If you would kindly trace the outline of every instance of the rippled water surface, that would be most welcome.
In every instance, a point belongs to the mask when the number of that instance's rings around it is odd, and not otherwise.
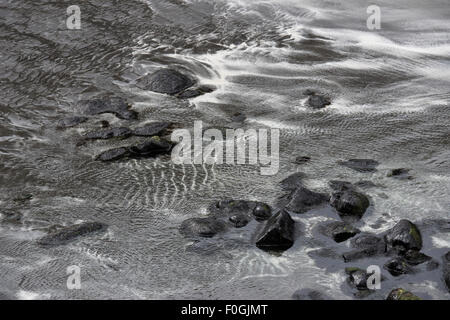
[[[73,1],[45,1],[1,0],[0,5],[0,85],[0,189],[0,214],[18,214],[20,220],[0,222],[0,294],[17,298],[155,299],[168,298],[289,299],[297,288],[316,288],[337,299],[353,299],[353,294],[345,283],[344,263],[335,259],[311,257],[310,251],[326,247],[344,251],[346,244],[338,245],[314,234],[316,224],[338,216],[330,208],[295,216],[301,226],[295,245],[279,257],[270,254],[241,239],[238,233],[202,244],[200,250],[177,232],[183,219],[205,215],[210,202],[228,197],[273,202],[282,194],[278,182],[293,172],[304,171],[308,187],[326,191],[329,179],[370,180],[379,186],[368,190],[372,206],[357,226],[363,231],[382,232],[404,217],[418,223],[424,238],[424,252],[439,261],[450,246],[450,236],[443,224],[448,223],[450,203],[450,8],[448,0],[419,1],[415,0],[377,1],[382,10],[381,30],[369,31],[366,26],[368,1],[239,0],[197,1],[169,0],[81,1],[81,30],[66,29],[67,8]],[[280,128],[280,170],[275,176],[262,176],[257,165],[175,165],[168,156],[108,163],[93,160],[100,151],[131,141],[98,141],[76,146],[80,135],[99,126],[98,120],[109,120],[112,125],[137,126],[150,120],[169,121],[190,129],[194,120],[202,120],[205,126],[225,127],[237,111],[247,116],[243,128]],[[135,80],[166,65],[191,71],[205,84],[217,87],[215,91],[188,101],[139,89]],[[139,114],[139,120],[129,121],[103,114],[67,131],[55,130],[58,119],[79,113],[78,100],[111,93],[128,99]],[[82,221],[100,221],[109,225],[108,232],[54,248],[41,248],[35,243],[52,225],[68,225]],[[438,270],[388,280],[372,298],[383,298],[394,287],[404,287],[427,299],[450,299]],[[335,163],[348,158],[373,158],[381,163],[375,173],[360,173]],[[303,92],[310,87],[330,96],[332,104],[323,110],[307,109]],[[81,266],[82,290],[66,290],[66,267],[72,265]],[[398,180],[385,177],[389,168],[412,168],[413,180]],[[296,156],[309,155],[313,161],[303,166],[292,163]],[[386,257],[357,263],[360,267],[385,263]],[[32,200],[19,202],[11,200],[24,193],[33,194]]]

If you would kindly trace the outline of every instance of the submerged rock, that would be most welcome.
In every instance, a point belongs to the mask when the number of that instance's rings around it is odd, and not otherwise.
[[[350,182],[338,180],[330,180],[329,183],[330,188],[334,190],[335,191],[340,191],[348,189],[352,189],[355,187]]]
[[[251,219],[248,214],[239,213],[229,217],[229,221],[231,222],[234,227],[239,228],[246,226],[250,221]]]
[[[303,179],[305,178],[305,174],[301,172],[297,172],[295,173],[290,175],[281,181],[280,184],[282,189],[288,191],[293,191],[303,186]]]
[[[78,238],[85,235],[100,231],[104,231],[107,227],[105,224],[98,222],[87,222],[79,224],[73,225],[51,233],[45,236],[38,240],[38,244],[44,246],[56,246],[66,244],[70,242],[74,241]]]
[[[294,292],[293,296],[291,297],[295,300],[332,300],[332,298],[325,294],[317,290],[306,288],[304,289],[300,289]]]
[[[331,196],[330,203],[337,211],[339,215],[343,218],[348,217],[355,219],[360,219],[364,214],[366,210],[370,204],[369,200],[366,195],[359,192],[352,188],[343,187],[340,191],[333,192]]]
[[[121,138],[123,139],[128,137],[131,136],[132,132],[129,128],[123,127],[116,127],[118,128],[113,128],[99,131],[95,131],[87,133],[84,137],[86,139],[106,139],[117,138]]]
[[[244,214],[251,215],[253,211],[257,204],[257,202],[253,201],[246,200],[232,199],[224,199],[226,200],[221,200],[214,203],[209,207],[209,211],[214,214],[216,214],[221,217],[228,217],[235,214]]]
[[[77,125],[87,121],[89,118],[81,116],[71,116],[73,117],[69,117],[59,120],[57,126],[58,129],[63,129],[76,126]]]
[[[169,153],[172,148],[173,144],[171,142],[161,138],[158,136],[153,136],[148,141],[129,148],[130,155],[136,157],[152,157],[163,154]]]
[[[161,69],[150,75],[146,75],[137,80],[137,86],[143,89],[150,90],[159,93],[174,95],[181,92],[194,85],[195,81],[189,77],[173,69],[165,68],[166,69]]]
[[[270,218],[271,219],[267,220],[263,230],[259,234],[256,239],[256,246],[261,249],[266,250],[286,250],[294,244],[295,222],[287,212],[283,210],[281,210]]]
[[[360,172],[371,172],[376,171],[376,167],[380,164],[376,161],[371,159],[350,159],[346,161],[339,161],[338,164],[345,166]]]
[[[140,136],[159,136],[170,126],[170,122],[153,122],[145,125],[141,127],[139,127],[133,130],[133,135]]]
[[[329,98],[323,95],[317,94],[310,94],[307,101],[307,106],[314,109],[321,109],[331,104],[331,102]]]
[[[442,257],[443,263],[443,274],[444,282],[446,286],[448,291],[450,292],[450,251],[449,251]]]
[[[390,260],[384,265],[384,268],[389,271],[390,274],[394,276],[398,276],[404,274],[410,274],[414,273],[414,270],[408,264],[406,260],[402,258],[398,257]]]
[[[290,212],[298,214],[304,213],[313,208],[322,205],[326,203],[329,199],[328,195],[312,191],[304,187],[299,187],[288,196],[288,202],[285,208]]]
[[[131,105],[127,103],[127,101],[119,97],[112,97],[110,98],[106,97],[102,98],[82,101],[82,103],[86,105],[85,113],[89,115],[96,115],[106,113],[111,113],[115,115],[121,119],[130,120],[137,119],[137,114],[134,110],[129,110],[131,107]]]
[[[311,159],[311,157],[307,156],[300,156],[296,157],[296,158],[294,162],[295,163],[301,165],[299,164],[304,164],[310,161]]]
[[[396,168],[398,169],[393,169],[388,172],[387,177],[391,177],[399,179],[412,179],[413,177],[407,173],[411,172],[410,171],[410,169],[402,168]]]
[[[126,157],[130,154],[128,148],[122,147],[119,148],[114,148],[103,152],[96,157],[96,160],[105,161],[103,162],[118,160]]]
[[[180,227],[180,233],[187,237],[212,237],[221,232],[224,232],[226,229],[226,224],[222,221],[218,219],[211,217],[207,217],[203,218],[191,218],[183,221]]]
[[[398,288],[392,290],[387,297],[386,300],[422,300],[422,299],[410,292],[400,288]]]
[[[347,252],[342,255],[345,262],[348,262],[377,255],[382,254],[386,252],[386,245],[382,238],[376,236],[371,234],[362,234],[350,240],[351,247],[355,249]]]
[[[402,218],[392,229],[388,230],[385,236],[385,240],[389,247],[389,249],[395,250],[399,252],[405,252],[411,249],[420,251],[422,247],[422,239],[421,234],[419,230],[415,224],[408,220]]]
[[[356,187],[367,188],[372,188],[377,186],[376,184],[371,181],[367,180],[363,180],[359,181],[354,184]]]
[[[327,224],[320,227],[321,232],[325,235],[330,237],[337,243],[345,241],[350,238],[355,236],[356,234],[361,233],[359,229],[355,228],[349,224],[344,222],[340,222],[336,221],[337,222],[332,222]]]
[[[418,265],[431,260],[432,258],[416,250],[408,250],[402,257],[405,259],[408,264],[413,265]]]

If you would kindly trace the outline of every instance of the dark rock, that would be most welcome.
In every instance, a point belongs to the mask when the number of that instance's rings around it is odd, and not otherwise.
[[[77,125],[87,121],[88,119],[87,117],[79,116],[71,116],[73,117],[69,117],[59,120],[57,126],[58,129],[63,129],[76,126]]]
[[[103,128],[107,128],[111,125],[110,124],[108,121],[104,120],[101,120],[96,123],[101,126]]]
[[[239,213],[229,217],[229,221],[233,224],[234,227],[239,228],[246,226],[250,221],[250,217],[247,214]]]
[[[368,289],[367,285],[367,281],[370,276],[366,271],[358,268],[350,267],[345,269],[346,274],[348,274],[347,282],[350,286],[355,288],[359,290],[366,290]]]
[[[408,264],[413,265],[418,265],[431,260],[432,258],[416,250],[408,250],[402,257],[406,260]]]
[[[309,210],[320,205],[325,204],[329,200],[329,196],[325,194],[312,191],[304,187],[300,187],[293,191],[288,198],[288,202],[285,208],[290,212],[299,214],[304,213]]]
[[[350,189],[354,189],[354,186],[350,182],[338,180],[330,180],[329,183],[330,188],[334,190],[335,191],[340,191]]]
[[[356,187],[367,188],[372,188],[377,186],[376,184],[370,181],[366,180],[363,180],[359,181],[354,184]]]
[[[281,181],[280,184],[283,190],[289,191],[293,191],[303,186],[303,179],[305,178],[305,174],[301,172],[297,172],[297,173],[292,174],[286,178]]]
[[[119,147],[121,148],[116,148],[105,151],[97,156],[95,160],[106,161],[112,161],[121,159],[126,157],[130,154],[128,149],[124,147]]]
[[[350,238],[353,237],[361,231],[356,228],[355,228],[349,224],[344,222],[340,222],[336,221],[337,222],[332,222],[325,225],[320,228],[322,233],[327,236],[331,237],[334,241],[339,243],[345,241]]]
[[[307,104],[310,108],[317,109],[321,109],[331,104],[331,102],[329,98],[322,95],[314,94],[310,94],[308,100],[307,99]]]
[[[123,127],[119,127],[117,128],[113,128],[99,131],[95,131],[87,133],[84,137],[86,139],[103,139],[120,138],[124,139],[130,136],[131,136],[132,132],[129,128]]]
[[[300,156],[296,157],[296,158],[294,162],[295,163],[301,165],[299,164],[304,164],[310,161],[312,159],[308,156]]]
[[[137,119],[137,114],[134,110],[129,110],[131,106],[127,101],[119,97],[112,97],[110,98],[106,97],[101,99],[87,100],[81,102],[86,105],[85,113],[90,115],[94,115],[106,113],[111,113],[115,115],[120,119],[131,120]]]
[[[398,289],[393,289],[389,294],[386,300],[422,300],[422,299],[410,292],[400,288],[396,288]]]
[[[446,286],[448,291],[450,292],[450,251],[449,251],[442,257],[443,263],[443,274],[444,282]]]
[[[408,175],[410,169],[402,168],[396,168],[398,169],[393,169],[388,172],[387,177],[391,177],[401,179],[412,179],[412,176]]]
[[[59,231],[53,232],[45,236],[38,240],[38,244],[44,246],[56,246],[66,244],[73,241],[82,236],[96,232],[103,231],[108,227],[104,224],[99,222],[87,222],[78,224],[63,228]]]
[[[14,211],[4,211],[2,212],[1,213],[2,219],[0,219],[4,222],[13,223],[20,223],[22,218],[22,214],[20,212]]]
[[[137,86],[143,89],[150,90],[159,93],[174,95],[181,92],[194,85],[195,81],[189,77],[175,70],[164,68],[166,69],[161,69],[150,75],[147,75],[137,80]]]
[[[363,215],[370,204],[369,199],[363,194],[351,188],[344,188],[340,191],[333,192],[331,196],[330,203],[337,211],[342,218],[349,217],[356,219],[360,219]]]
[[[300,289],[294,292],[293,296],[291,297],[295,300],[332,300],[332,298],[321,292],[317,290],[307,288],[305,289]]]
[[[153,157],[158,155],[165,154],[169,153],[172,148],[173,144],[170,142],[157,136],[153,136],[148,141],[135,146],[130,147],[129,149],[131,156],[138,157]]]
[[[133,130],[133,134],[137,136],[159,136],[169,127],[170,123],[166,122],[153,122],[140,127],[139,127]]]
[[[286,250],[291,247],[294,243],[295,223],[289,214],[283,210],[282,210],[272,216],[269,220],[267,220],[264,228],[257,237],[256,244],[257,247],[264,250]]]
[[[422,247],[422,239],[421,234],[419,230],[415,224],[408,220],[402,219],[391,229],[387,232],[385,236],[385,240],[388,245],[390,250],[392,249],[401,252],[405,252],[408,250],[412,249],[420,251]]]
[[[345,166],[360,172],[371,172],[376,171],[376,167],[380,164],[376,161],[371,159],[350,159],[346,161],[339,161],[338,164]]]
[[[398,276],[404,274],[410,274],[414,273],[414,271],[408,264],[405,259],[399,257],[389,260],[384,266],[384,268],[389,271],[390,274],[394,276]]]
[[[238,112],[238,113],[233,114],[231,117],[231,121],[237,123],[241,123],[245,121],[246,120],[246,116],[243,114]]]
[[[220,220],[216,219],[212,217],[207,217],[203,218],[191,218],[183,221],[180,227],[180,231],[184,236],[189,237],[212,237],[221,232],[223,232],[226,230],[226,226],[224,222]]]
[[[374,235],[368,234],[361,234],[350,241],[351,246],[354,250],[347,252],[342,255],[345,262],[348,262],[374,256],[380,254],[386,253],[386,246],[382,238],[380,238]]]
[[[30,201],[33,197],[33,195],[29,193],[22,193],[13,198],[13,201],[17,203],[24,203]]]
[[[269,219],[272,215],[272,211],[269,205],[268,205],[264,203],[257,203],[254,209],[253,210],[253,215],[257,221],[261,221]]]
[[[439,262],[437,262],[437,261],[433,259],[429,261],[426,265],[426,269],[427,271],[431,271],[437,269],[439,266]]]
[[[178,94],[177,97],[181,99],[187,99],[196,97],[204,94],[204,92],[199,89],[188,89]]]

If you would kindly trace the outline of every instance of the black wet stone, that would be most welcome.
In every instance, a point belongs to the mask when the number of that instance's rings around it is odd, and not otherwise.
[[[416,250],[409,250],[401,256],[407,261],[408,264],[413,265],[418,265],[431,260],[432,258]]]
[[[237,123],[241,123],[245,121],[246,120],[246,116],[244,114],[240,113],[236,113],[231,116],[231,121]]]
[[[328,183],[330,187],[330,188],[334,190],[335,191],[340,191],[348,189],[352,189],[355,187],[350,182],[338,180],[332,180]]]
[[[345,262],[348,262],[357,260],[382,254],[386,252],[386,245],[383,238],[370,234],[360,234],[349,241],[351,246],[354,250],[344,253],[342,256]]]
[[[139,127],[133,130],[133,134],[137,136],[153,136],[158,135],[158,136],[162,133],[169,127],[170,123],[168,122],[153,122],[145,125],[141,127]]]
[[[387,297],[386,300],[420,300],[422,299],[412,293],[401,288],[396,288],[391,291]]]
[[[294,163],[296,164],[300,164],[298,165],[304,164],[310,161],[311,159],[311,157],[307,156],[299,156],[295,158]]]
[[[256,239],[256,246],[261,249],[266,250],[286,250],[291,247],[294,243],[295,223],[289,214],[283,210],[282,210],[272,216],[266,223],[263,229],[259,234]]]
[[[272,215],[272,211],[270,206],[264,203],[259,203],[261,202],[257,203],[252,212],[254,214],[253,215],[257,221],[263,221],[269,219]]]
[[[87,222],[79,224],[74,225],[58,230],[60,231],[53,232],[43,237],[37,241],[39,245],[46,246],[56,246],[66,244],[76,240],[80,237],[100,231],[104,231],[107,227],[105,224],[98,222]]]
[[[388,172],[387,177],[390,177],[400,179],[412,179],[412,177],[413,176],[409,175],[410,169],[402,168],[398,168],[396,169],[392,169]]]
[[[103,139],[120,138],[124,139],[132,135],[132,131],[128,128],[124,127],[118,127],[116,128],[112,128],[104,130],[90,132],[86,134],[85,134],[84,138],[87,139]]]
[[[376,167],[380,164],[376,160],[368,159],[350,159],[346,161],[339,161],[338,164],[345,166],[360,172],[371,172],[376,171]]]
[[[367,272],[361,269],[352,267],[350,267],[345,269],[345,271],[348,275],[347,282],[350,286],[355,288],[359,290],[366,290],[368,289],[367,285],[367,281],[370,276]]]
[[[119,97],[112,97],[110,98],[106,97],[102,98],[90,100],[85,100],[80,103],[85,104],[85,113],[89,115],[96,115],[106,113],[110,113],[116,115],[119,119],[132,120],[137,119],[137,114],[134,110],[129,110],[131,106],[130,106],[126,100]]]
[[[89,118],[81,116],[71,116],[73,117],[69,117],[59,120],[57,126],[58,129],[62,129],[76,126],[77,125],[87,121]]]
[[[351,238],[360,233],[360,230],[345,222],[339,222],[337,221],[335,222],[328,223],[320,227],[321,233],[327,236],[332,238],[335,242],[339,243],[345,241],[350,238]]]
[[[129,154],[128,148],[122,147],[118,148],[114,148],[103,152],[97,156],[96,160],[105,161],[111,161],[118,160],[122,158],[127,157]]]
[[[335,208],[340,216],[343,218],[350,218],[358,220],[363,216],[370,204],[369,200],[367,196],[351,188],[344,187],[339,191],[333,192],[331,196],[330,201],[331,206]]]
[[[196,97],[204,94],[204,92],[198,89],[188,89],[178,94],[177,97],[181,99],[187,99]]]
[[[174,95],[181,92],[194,85],[195,81],[189,77],[173,69],[164,68],[166,69],[161,69],[150,75],[147,75],[137,80],[137,86],[143,89],[150,90],[159,93]]]
[[[239,228],[246,226],[250,221],[250,217],[247,214],[239,213],[229,217],[229,220],[234,227]]]
[[[391,275],[395,276],[399,276],[403,274],[410,274],[414,273],[414,271],[410,265],[409,265],[405,259],[399,257],[389,260],[384,266],[384,267]]]
[[[422,239],[421,234],[419,230],[415,224],[408,220],[402,219],[391,229],[386,232],[385,239],[389,247],[389,249],[393,249],[400,252],[405,252],[411,249],[420,251],[422,247]]]
[[[290,212],[298,214],[304,213],[311,209],[324,204],[329,200],[329,196],[325,194],[321,193],[315,192],[304,187],[300,187],[293,191],[291,195],[288,197],[289,201],[285,208]]]
[[[310,94],[307,101],[307,106],[314,109],[321,109],[331,104],[331,102],[329,98],[325,96],[317,94]]]
[[[154,136],[148,141],[129,148],[130,155],[136,157],[153,157],[158,155],[165,154],[169,153],[172,147],[172,143],[168,141],[157,136]]]
[[[220,220],[216,219],[212,217],[206,217],[204,218],[191,218],[183,221],[180,227],[180,233],[187,237],[212,237],[221,232],[223,232],[226,230],[226,226],[224,222]]]

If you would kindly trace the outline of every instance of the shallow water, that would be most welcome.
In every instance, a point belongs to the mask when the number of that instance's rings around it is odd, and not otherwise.
[[[277,182],[295,171],[306,172],[308,186],[323,191],[330,179],[370,180],[380,186],[367,190],[372,206],[357,226],[364,231],[382,232],[403,217],[417,222],[423,233],[425,253],[440,261],[450,246],[450,237],[443,223],[448,222],[450,203],[450,115],[448,102],[450,97],[450,7],[447,1],[377,1],[382,11],[381,30],[369,31],[366,26],[368,1],[246,1],[230,0],[208,1],[115,1],[85,0],[81,5],[81,30],[66,29],[68,1],[1,1],[1,21],[0,180],[2,213],[15,212],[23,216],[20,222],[0,222],[0,293],[22,299],[100,298],[143,299],[186,298],[289,299],[297,288],[314,288],[338,299],[353,299],[352,292],[345,283],[344,263],[337,259],[311,258],[310,251],[330,246],[342,253],[346,246],[315,235],[314,228],[321,222],[338,217],[329,207],[294,217],[300,226],[295,245],[280,256],[274,256],[239,238],[239,233],[205,243],[201,249],[191,248],[192,243],[180,235],[177,228],[185,218],[203,216],[211,201],[227,197],[273,202],[282,192]],[[168,157],[109,163],[94,162],[94,156],[106,149],[131,141],[96,141],[77,148],[78,135],[99,126],[94,119],[67,131],[55,130],[58,119],[79,113],[78,100],[107,93],[126,97],[139,113],[139,121],[131,122],[105,114],[95,118],[134,127],[150,120],[169,121],[191,129],[195,120],[202,120],[205,126],[220,127],[227,125],[236,111],[248,116],[243,128],[280,128],[280,171],[274,176],[261,176],[258,166],[204,165],[174,165]],[[137,78],[165,66],[184,68],[196,74],[202,83],[217,86],[217,91],[189,100],[181,100],[136,88]],[[384,298],[392,288],[403,287],[426,299],[450,299],[439,269],[410,276],[390,277],[371,298]],[[35,242],[48,227],[92,220],[106,222],[110,227],[105,235],[86,237],[69,245],[48,249],[38,247]],[[371,158],[381,162],[376,173],[359,173],[335,163],[347,158]],[[329,95],[333,103],[321,111],[307,109],[303,92],[310,87]],[[67,290],[66,267],[77,264],[81,268],[82,290]],[[398,180],[385,177],[388,170],[399,167],[412,168],[413,180]],[[34,194],[31,202],[18,203],[11,200],[22,192]],[[313,160],[303,167],[292,163],[296,156],[309,155]],[[384,264],[386,257],[360,261],[355,265]]]

